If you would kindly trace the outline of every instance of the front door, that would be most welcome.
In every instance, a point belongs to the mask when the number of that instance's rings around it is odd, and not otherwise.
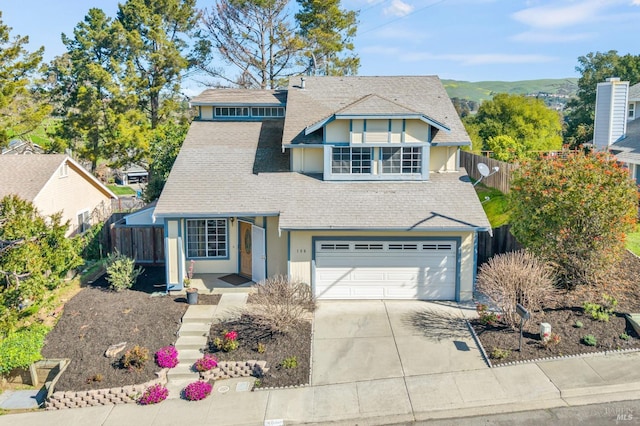
[[[250,279],[252,278],[252,224],[241,221],[239,222],[240,238],[240,275]]]

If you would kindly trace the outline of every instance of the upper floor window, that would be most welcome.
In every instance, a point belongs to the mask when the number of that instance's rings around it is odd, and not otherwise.
[[[332,174],[371,174],[372,168],[373,149],[371,148],[334,147],[332,154]]]
[[[422,149],[419,147],[382,147],[380,154],[382,173],[387,174],[420,174],[422,170]]]
[[[634,119],[635,117],[635,103],[631,103],[629,104],[628,113],[628,119]]]
[[[284,107],[251,107],[251,117],[284,117]]]
[[[59,176],[60,178],[67,177],[68,175],[68,164],[65,162],[60,166],[59,171]]]
[[[249,107],[215,107],[215,117],[249,117]]]
[[[187,230],[186,234],[187,244],[187,256],[190,258],[198,257],[205,258],[220,258],[227,257],[228,250],[227,243],[227,223],[226,219],[198,219],[196,220],[187,220]]]

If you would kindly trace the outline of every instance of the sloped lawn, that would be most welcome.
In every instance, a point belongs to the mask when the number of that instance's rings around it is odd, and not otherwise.
[[[640,276],[640,259],[628,252],[614,275],[610,277],[609,284],[602,288],[582,287],[572,292],[559,295],[555,301],[548,303],[543,312],[537,314],[534,320],[527,323],[523,329],[522,352],[518,351],[519,337],[519,330],[514,330],[499,321],[493,325],[482,325],[479,320],[472,321],[472,325],[493,365],[544,358],[615,350],[640,349],[640,339],[624,317],[625,313],[640,313],[640,286],[637,281]],[[600,303],[603,292],[612,295],[619,301],[614,313],[607,322],[594,320],[584,313],[582,306],[585,301]],[[559,334],[559,342],[543,345],[539,336],[541,322],[550,323],[553,333]],[[584,343],[583,338],[589,334],[595,337],[596,343],[593,347]],[[503,357],[491,357],[492,353]]]
[[[116,293],[109,290],[104,276],[82,290],[65,304],[63,313],[53,330],[47,336],[42,353],[45,358],[69,358],[71,362],[56,386],[56,390],[71,391],[117,387],[142,383],[156,378],[156,372],[160,371],[153,359],[153,354],[161,347],[175,343],[176,336],[182,317],[188,306],[184,297],[152,295],[156,292],[162,292],[164,285],[164,268],[147,267],[132,289]],[[136,345],[149,349],[149,360],[140,372],[131,372],[119,366],[120,356]],[[127,341],[125,349],[115,358],[106,358],[104,354],[109,345]],[[220,296],[200,296],[199,303],[216,304]]]

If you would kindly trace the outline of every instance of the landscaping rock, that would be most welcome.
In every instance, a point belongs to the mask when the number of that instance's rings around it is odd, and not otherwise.
[[[123,351],[126,346],[127,342],[122,342],[115,344],[108,347],[108,348],[105,352],[105,356],[109,358],[115,358],[119,353]]]

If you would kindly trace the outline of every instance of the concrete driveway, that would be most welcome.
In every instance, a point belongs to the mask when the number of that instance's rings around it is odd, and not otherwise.
[[[315,314],[313,346],[312,385],[323,385],[451,372],[483,369],[487,367],[464,321],[465,315],[473,315],[473,309],[447,302],[399,301],[321,301]]]

